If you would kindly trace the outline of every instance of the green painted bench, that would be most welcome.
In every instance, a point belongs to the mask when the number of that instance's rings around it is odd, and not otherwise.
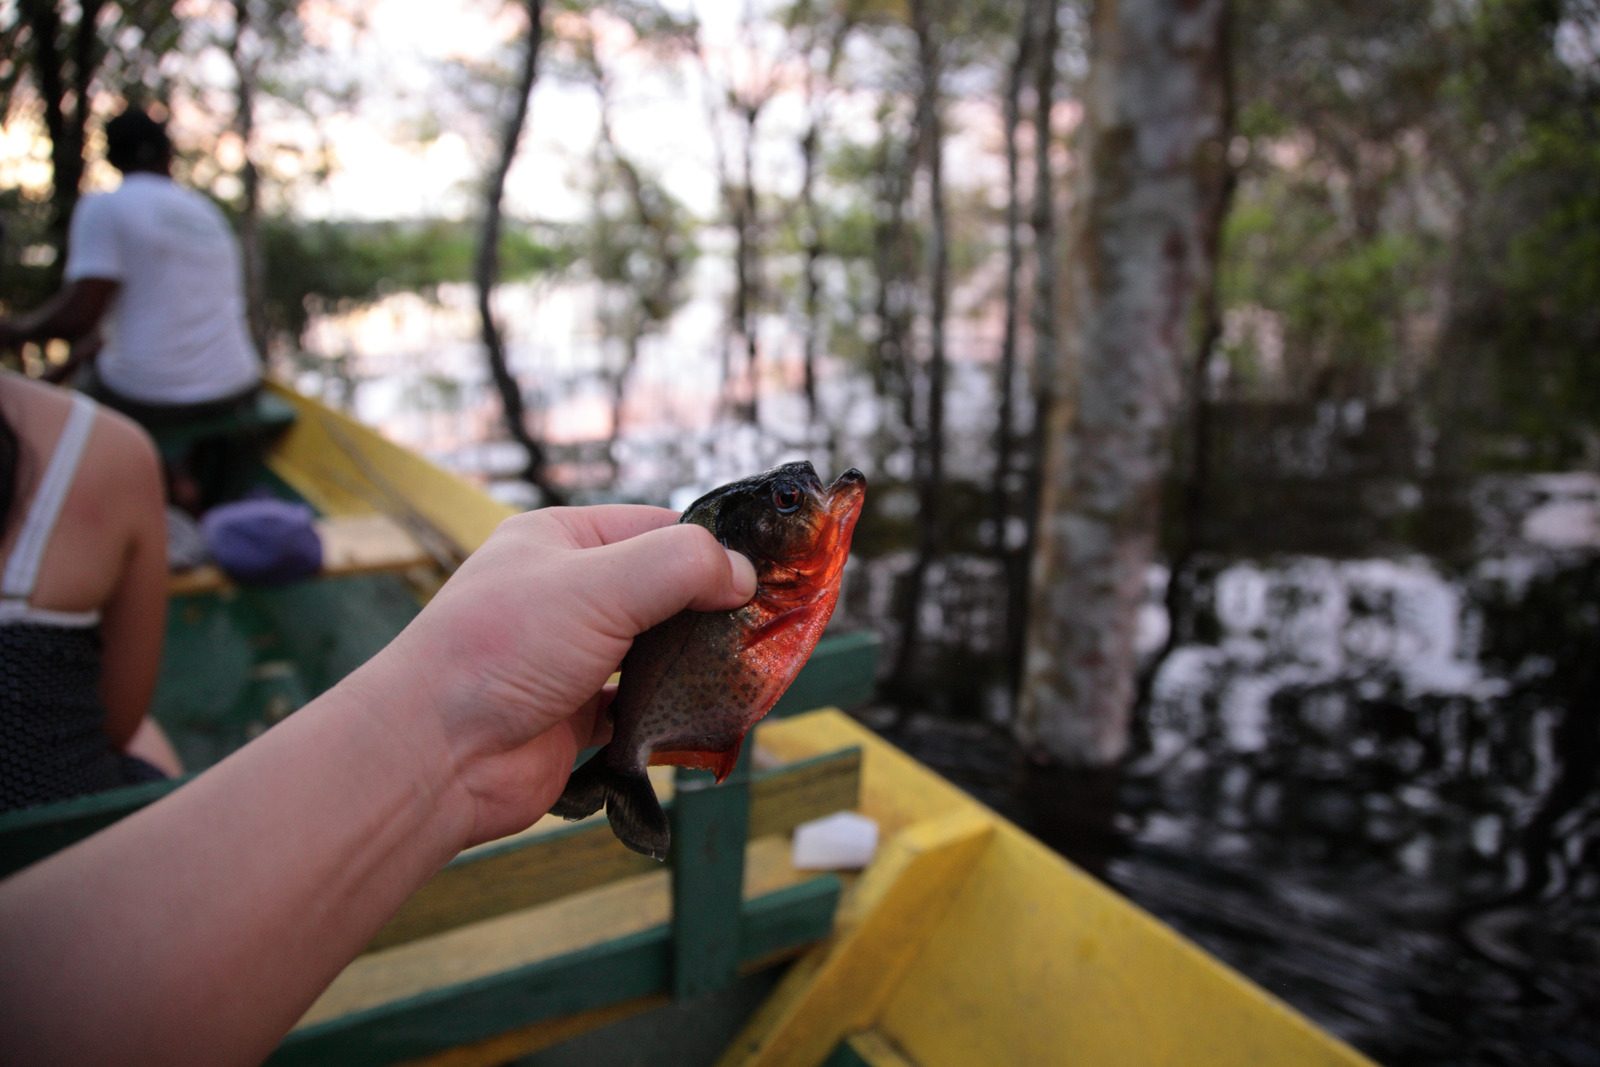
[[[667,868],[621,847],[602,818],[534,830],[462,855],[418,892],[308,1012],[270,1063],[390,1063],[456,1050],[453,1061],[474,1060],[472,1045],[486,1063],[526,1054],[570,1034],[562,1023],[573,1016],[693,1001],[732,985],[742,974],[780,962],[828,935],[842,887],[837,875],[799,875],[788,866],[787,832],[807,820],[857,805],[862,754],[855,748],[780,768],[739,772],[714,789],[680,781],[666,806],[675,832],[674,862]]]
[[[199,442],[220,439],[266,441],[295,423],[298,414],[288,402],[270,393],[262,392],[256,396],[253,403],[234,412],[157,428],[151,432],[158,450],[165,459],[174,459],[185,454]]]
[[[269,444],[297,420],[297,412],[287,401],[264,391],[239,409],[225,414],[155,427],[150,430],[165,466],[183,465],[198,491],[198,506],[205,508],[240,497],[256,486],[261,458]]]
[[[852,749],[777,768],[753,768],[749,746],[729,781],[716,787],[705,772],[657,769],[657,782],[674,827],[674,856],[694,856],[694,862],[663,866],[622,848],[602,817],[573,825],[547,820],[528,832],[466,852],[415,894],[289,1035],[273,1062],[386,1063],[455,1051],[451,1062],[502,1062],[578,1032],[584,1020],[621,1018],[653,1005],[705,1002],[751,974],[798,953],[830,931],[842,884],[832,875],[800,876],[789,867],[787,835],[798,823],[856,805],[860,787],[860,752]],[[181,786],[182,781],[131,787],[0,816],[0,874],[9,873],[78,840]],[[826,637],[773,714],[788,715],[814,707],[858,705],[871,697],[880,642],[871,634],[845,634]]]

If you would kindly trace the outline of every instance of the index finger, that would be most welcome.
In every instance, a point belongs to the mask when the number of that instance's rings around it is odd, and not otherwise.
[[[543,509],[533,514],[556,525],[560,531],[560,539],[570,547],[592,548],[624,541],[655,529],[675,524],[680,516],[678,512],[654,506],[617,504],[580,507],[560,507]]]

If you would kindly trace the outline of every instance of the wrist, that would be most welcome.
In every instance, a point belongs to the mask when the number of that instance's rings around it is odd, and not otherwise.
[[[393,654],[387,650],[335,686],[324,698],[338,704],[337,713],[356,722],[374,772],[403,794],[402,804],[412,809],[417,842],[433,852],[438,866],[452,858],[469,843],[474,821],[473,809],[457,783],[457,770],[437,713],[432,687],[423,679],[403,685],[407,672],[399,672],[400,684],[395,684],[396,672],[382,667],[374,668],[380,658]]]

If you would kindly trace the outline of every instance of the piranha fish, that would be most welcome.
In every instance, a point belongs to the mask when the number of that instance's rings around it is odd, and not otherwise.
[[[630,849],[662,860],[671,844],[668,822],[646,774],[647,765],[662,764],[713,770],[719,783],[732,771],[747,733],[775,704],[809,657],[835,608],[846,558],[865,495],[865,476],[853,467],[825,488],[809,462],[794,462],[718,488],[691,504],[679,521],[705,526],[727,547],[748,556],[757,572],[757,592],[745,606],[726,612],[683,612],[639,636],[622,662],[619,687],[610,709],[614,727],[612,740],[574,773],[552,811],[568,820],[587,817],[604,805],[614,833]]]

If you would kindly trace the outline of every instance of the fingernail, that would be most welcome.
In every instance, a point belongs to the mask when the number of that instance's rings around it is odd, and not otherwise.
[[[730,564],[732,581],[735,591],[742,597],[747,599],[755,594],[757,583],[756,572],[751,562],[742,554],[730,549],[726,551]]]

